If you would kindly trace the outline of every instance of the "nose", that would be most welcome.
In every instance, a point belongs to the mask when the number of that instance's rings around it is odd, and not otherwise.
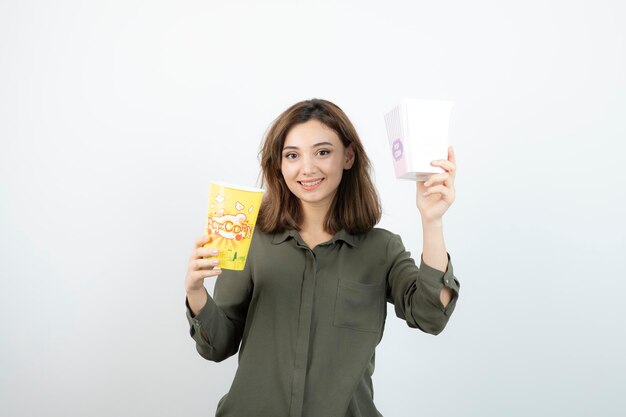
[[[310,176],[317,173],[317,168],[315,164],[315,161],[313,157],[307,155],[302,157],[302,174],[308,176]]]

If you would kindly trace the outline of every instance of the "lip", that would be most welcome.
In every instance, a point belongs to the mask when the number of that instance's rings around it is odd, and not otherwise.
[[[318,179],[314,179],[308,180],[305,182],[309,184],[314,183],[313,185],[305,185],[303,181],[297,181],[304,190],[308,191],[312,191],[316,189],[323,183],[324,179],[325,178],[316,178]]]

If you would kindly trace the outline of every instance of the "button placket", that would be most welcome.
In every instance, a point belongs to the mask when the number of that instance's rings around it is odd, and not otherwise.
[[[311,328],[313,307],[313,301],[317,268],[317,262],[315,254],[310,248],[306,247],[306,265],[302,284],[301,297],[301,305],[296,340],[296,351],[292,383],[292,393],[289,417],[300,417],[302,413],[306,378],[306,373],[308,365],[308,354]]]

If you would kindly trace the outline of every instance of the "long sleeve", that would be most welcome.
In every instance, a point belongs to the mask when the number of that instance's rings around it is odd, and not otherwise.
[[[291,417],[307,416],[320,417],[333,416],[367,417],[380,415],[374,403],[372,380],[375,362],[375,352],[384,332],[387,300],[395,304],[397,314],[411,326],[432,333],[439,333],[446,324],[457,297],[458,286],[449,264],[445,273],[423,265],[418,268],[398,236],[386,230],[375,228],[365,234],[354,235],[341,230],[330,240],[309,249],[297,231],[292,230],[271,234],[256,230],[245,271],[239,272],[225,270],[217,279],[214,295],[196,317],[190,317],[192,333],[201,355],[212,360],[221,360],[238,351],[238,367],[227,395],[220,400],[216,414],[220,416]],[[445,308],[440,304],[439,293],[445,284],[454,289],[454,300]]]
[[[394,234],[387,244],[387,258],[391,263],[387,281],[387,301],[394,304],[396,315],[406,321],[409,327],[418,328],[425,332],[432,334],[439,334],[445,327],[456,306],[460,285],[454,274],[449,254],[447,267],[444,273],[425,264],[422,258],[419,269],[410,254],[405,248],[399,236]],[[450,288],[454,293],[453,300],[444,308],[440,300],[440,293],[444,286]]]
[[[196,343],[196,349],[201,356],[208,360],[219,362],[233,355],[238,351],[244,329],[248,307],[252,290],[252,283],[248,270],[240,271],[234,271],[224,270],[217,279],[213,298],[207,292],[207,301],[204,307],[194,316],[186,299],[186,315],[190,325],[190,334]]]

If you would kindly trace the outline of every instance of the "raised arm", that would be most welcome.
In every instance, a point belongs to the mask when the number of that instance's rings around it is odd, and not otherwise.
[[[456,174],[456,159],[453,148],[448,147],[448,159],[433,161],[431,165],[441,167],[445,172],[438,174],[433,174],[426,182],[417,182],[416,204],[419,210],[422,219],[423,239],[423,262],[433,268],[445,271],[448,263],[448,256],[444,241],[442,217],[455,200],[455,189],[454,185]],[[440,299],[443,305],[447,306],[454,295],[450,288],[445,287],[441,290]]]
[[[204,279],[211,277],[216,277],[223,271],[217,266],[219,262],[217,257],[218,251],[216,248],[203,247],[208,244],[212,241],[209,235],[204,235],[196,241],[195,246],[189,261],[187,273],[185,279],[185,286],[187,297],[188,306],[194,316],[203,308],[206,303],[208,295],[204,286]]]
[[[237,352],[243,333],[252,286],[248,271],[228,271],[227,277],[220,277],[216,283],[214,297],[209,296],[204,286],[204,278],[219,276],[223,272],[216,267],[216,260],[217,250],[203,246],[211,241],[207,235],[198,240],[190,261],[185,281],[187,316],[190,326],[190,335],[195,340],[198,353],[206,359],[218,362],[231,356]]]
[[[425,332],[432,334],[439,334],[445,327],[455,307],[459,288],[459,284],[453,273],[452,265],[446,253],[446,266],[440,270],[427,265],[422,257],[419,268],[404,246],[399,235],[393,235],[388,243],[386,258],[391,261],[391,265],[387,279],[387,300],[394,304],[396,315],[407,322],[410,328],[418,328]],[[441,293],[445,291],[451,292],[451,301],[445,305],[441,302]]]

